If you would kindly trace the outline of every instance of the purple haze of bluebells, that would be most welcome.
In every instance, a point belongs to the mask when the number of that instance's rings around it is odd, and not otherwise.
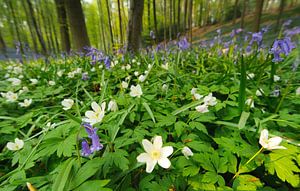
[[[107,69],[109,69],[111,65],[111,62],[109,57],[107,55],[104,60],[104,63]]]
[[[82,143],[82,152],[81,152],[83,156],[88,156],[96,151],[102,150],[103,146],[100,142],[99,136],[97,134],[97,128],[93,128],[92,125],[88,124],[89,123],[84,123],[83,125],[85,129],[88,134],[88,136],[91,140],[92,142],[92,146],[91,144],[90,148],[86,140],[83,140]]]
[[[293,48],[295,48],[294,44],[292,43],[290,38],[289,37],[285,37],[287,38],[275,40],[271,49],[270,52],[271,53],[274,55],[273,62],[279,62],[283,60],[283,58],[279,56],[282,54],[284,54],[286,56],[288,56],[290,52],[291,52]]]
[[[189,48],[190,44],[188,42],[186,37],[182,38],[177,44],[178,46],[181,50],[185,50]]]

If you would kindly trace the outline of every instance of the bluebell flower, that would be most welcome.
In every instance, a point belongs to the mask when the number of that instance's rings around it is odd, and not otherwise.
[[[106,55],[104,62],[105,65],[107,69],[109,69],[111,64],[110,58],[107,56]]]
[[[181,50],[185,50],[188,49],[190,45],[189,42],[188,42],[186,37],[182,38],[177,44],[178,46]]]
[[[100,142],[100,140],[97,134],[96,133],[95,131],[94,135],[93,133],[91,137],[90,137],[92,141],[92,144],[90,148],[92,152],[98,151],[102,149],[103,147],[103,146]]]
[[[274,57],[272,61],[275,62],[279,62],[283,60],[283,57],[282,59],[281,54],[285,54],[283,55],[288,56],[291,51],[295,48],[295,45],[292,43],[290,38],[288,37],[287,37],[283,39],[278,39],[274,41],[273,45],[270,51],[270,53],[272,53]]]
[[[82,80],[87,81],[89,78],[88,73],[86,72],[84,73],[82,73]]]
[[[92,152],[87,141],[84,139],[83,139],[81,143],[82,147],[81,154],[83,156],[89,156]]]

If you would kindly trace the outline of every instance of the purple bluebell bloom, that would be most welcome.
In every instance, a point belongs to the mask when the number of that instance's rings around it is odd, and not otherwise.
[[[188,42],[186,37],[182,38],[177,44],[178,46],[181,50],[185,50],[188,49],[190,45],[189,42]]]
[[[86,154],[82,156],[87,156],[96,151],[102,150],[103,146],[100,142],[99,136],[97,134],[97,128],[93,128],[89,123],[84,123],[83,126],[88,134],[88,137],[91,139],[92,143],[91,147],[89,147],[88,143],[87,145],[87,141],[84,142],[83,140],[82,145],[82,153],[84,154]]]
[[[284,59],[280,57],[281,54],[285,54],[283,55],[288,56],[291,51],[295,48],[295,45],[292,43],[290,38],[286,37],[287,38],[275,40],[271,49],[270,52],[271,53],[274,55],[273,62],[279,62],[283,60]]]
[[[86,156],[86,157],[90,155],[92,152],[87,141],[84,139],[83,139],[81,143],[82,147],[81,154],[82,156]]]
[[[109,69],[111,65],[111,62],[109,57],[107,56],[106,55],[104,62],[105,65],[107,69]]]
[[[87,81],[89,78],[88,73],[86,72],[84,73],[82,73],[82,79],[83,81]]]

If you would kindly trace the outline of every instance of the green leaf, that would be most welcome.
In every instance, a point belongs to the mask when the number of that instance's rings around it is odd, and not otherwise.
[[[245,126],[248,119],[250,115],[250,113],[248,112],[243,111],[240,118],[238,125],[239,130],[240,129],[243,129]]]
[[[203,102],[202,98],[201,100],[196,101],[183,106],[183,107],[180,108],[172,112],[172,115],[178,115],[178,114],[183,112],[191,108],[195,107],[199,105]]]
[[[175,123],[175,130],[177,134],[178,137],[182,136],[181,135],[188,126],[187,124],[181,121],[179,121]]]
[[[241,175],[237,177],[233,183],[233,186],[234,190],[238,190],[253,191],[251,190],[256,191],[258,187],[262,187],[263,186],[259,179],[251,175]]]
[[[269,161],[265,162],[266,170],[267,168],[268,172],[274,175],[276,171],[276,175],[283,181],[286,181],[292,185],[293,187],[297,187],[300,186],[300,179],[299,174],[297,174],[300,170],[293,160],[295,159],[293,156],[285,153],[284,150],[279,150],[273,152],[269,154]]]
[[[85,181],[96,173],[99,169],[99,165],[103,159],[101,158],[95,158],[85,163],[78,171],[72,181],[70,189],[72,190],[77,187]]]
[[[59,170],[59,173],[56,178],[53,184],[52,189],[53,190],[58,191],[62,191],[66,190],[64,189],[67,183],[72,167],[75,160],[74,158],[69,158],[68,160],[63,163]]]
[[[144,102],[143,105],[146,110],[150,116],[153,122],[156,123],[153,113],[149,105],[147,104],[149,103]]]
[[[190,121],[189,125],[193,130],[195,128],[202,132],[206,134],[208,134],[206,127],[201,123],[199,122],[193,122],[195,121],[191,122]]]
[[[95,191],[99,190],[104,191],[111,191],[113,190],[109,188],[105,188],[103,187],[109,183],[109,180],[91,180],[89,181],[88,181],[84,183],[76,189],[73,191]]]

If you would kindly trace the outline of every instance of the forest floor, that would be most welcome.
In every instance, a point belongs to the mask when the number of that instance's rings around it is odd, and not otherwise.
[[[211,39],[215,36],[216,32],[217,29],[221,29],[223,35],[227,35],[229,36],[232,30],[235,29],[240,28],[240,19],[239,17],[234,25],[232,21],[224,23],[220,23],[213,25],[202,27],[195,27],[192,32],[193,38],[193,44],[197,44],[204,40]],[[267,26],[271,26],[271,30],[275,32],[271,33],[267,33],[269,34],[265,40],[268,41],[273,41],[279,33],[275,31],[275,30],[275,29],[278,13],[277,11],[273,11],[271,12],[265,13],[262,15],[261,22],[261,28]],[[295,26],[300,26],[300,7],[295,7],[297,8],[289,8],[285,10],[282,16],[281,22],[283,23],[285,21],[292,18],[293,22],[291,24],[291,28]],[[245,16],[245,30],[250,32],[253,27],[253,14],[252,14]]]

